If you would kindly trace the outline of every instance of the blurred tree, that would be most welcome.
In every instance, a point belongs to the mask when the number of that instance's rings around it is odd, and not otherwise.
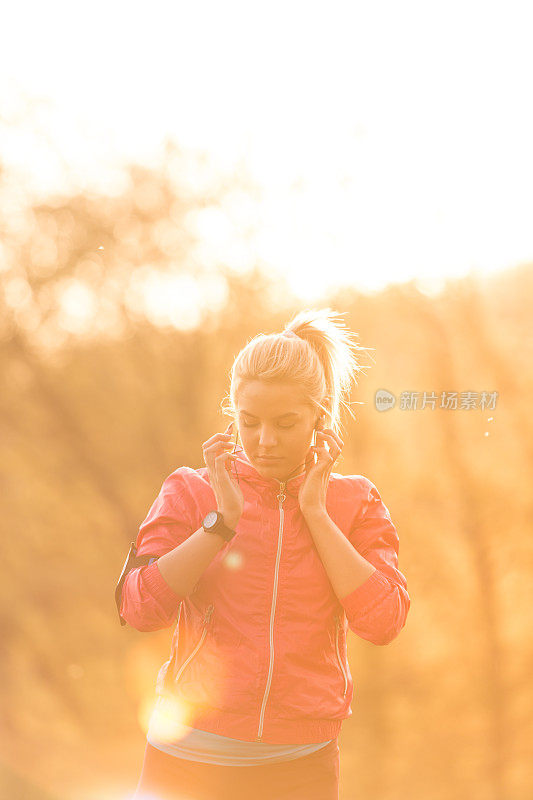
[[[234,356],[254,334],[280,330],[301,304],[261,263],[241,274],[221,261],[214,267],[199,257],[198,212],[223,201],[236,186],[247,192],[245,179],[227,180],[199,197],[178,183],[190,167],[187,156],[170,147],[168,169],[130,168],[124,190],[114,197],[79,193],[23,207],[5,173],[1,174],[0,367],[0,488],[3,512],[0,695],[3,723],[0,739],[8,764],[22,767],[31,746],[43,783],[66,780],[70,771],[90,782],[97,773],[130,776],[143,743],[139,709],[153,693],[154,669],[168,654],[170,630],[147,636],[119,626],[112,594],[129,540],[133,539],[165,477],[179,465],[202,466],[201,442],[227,425],[220,410]],[[387,648],[376,648],[352,636],[349,656],[355,680],[354,715],[343,729],[343,800],[369,794],[384,800],[401,795],[446,800],[457,797],[527,799],[530,766],[524,747],[532,724],[523,709],[531,704],[528,590],[533,562],[530,541],[531,425],[526,409],[530,381],[529,311],[523,292],[531,280],[531,267],[505,273],[499,283],[458,281],[430,300],[411,283],[366,297],[347,286],[320,303],[347,312],[346,322],[374,352],[370,374],[361,376],[354,395],[356,420],[346,419],[345,449],[338,472],[366,475],[377,485],[401,536],[400,565],[407,576],[413,605],[405,632]],[[486,412],[436,410],[375,412],[374,393],[380,387],[391,391],[500,389],[492,437],[485,438]],[[159,319],[149,301],[154,276],[198,287],[196,316],[184,307]],[[519,347],[513,362],[507,356],[510,347]]]

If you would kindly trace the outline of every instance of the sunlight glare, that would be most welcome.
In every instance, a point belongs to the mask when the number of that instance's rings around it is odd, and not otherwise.
[[[179,699],[159,696],[155,706],[149,702],[141,707],[140,714],[143,729],[156,739],[167,742],[180,740],[188,734],[192,720],[192,714],[184,703],[180,703]]]
[[[222,264],[241,272],[261,262],[269,272],[286,276],[291,289],[307,301],[343,284],[366,292],[418,277],[430,285],[435,277],[501,270],[533,258],[533,196],[532,121],[527,102],[531,61],[527,5],[507,7],[505,15],[485,3],[450,3],[440,8],[412,0],[401,6],[388,1],[383,7],[333,1],[326,17],[311,6],[300,8],[279,4],[283,27],[273,13],[262,19],[262,36],[241,36],[241,26],[256,25],[245,0],[232,0],[229,8],[201,2],[181,8],[157,8],[150,18],[131,7],[128,12],[129,37],[116,37],[123,24],[121,11],[98,0],[83,20],[83,34],[75,43],[54,30],[40,36],[49,12],[36,6],[30,30],[23,11],[13,6],[0,66],[13,83],[1,96],[15,120],[25,115],[17,96],[24,90],[36,99],[25,124],[0,127],[0,141],[6,162],[24,171],[21,183],[58,184],[60,172],[87,192],[91,185],[118,192],[120,167],[131,161],[166,170],[179,189],[181,201],[166,207],[166,198],[153,186],[137,187],[136,204],[182,225],[184,205],[194,197],[206,202],[194,221],[201,240],[193,255],[209,268]],[[198,317],[189,304],[180,309],[175,294],[198,298],[191,286],[176,289],[150,282],[146,304],[160,322],[190,329]],[[242,177],[251,202],[228,197],[217,210],[209,207],[219,188],[222,199]],[[180,236],[163,224],[157,234],[170,261]],[[168,140],[178,146],[169,165],[164,156]],[[61,18],[71,19],[71,5],[61,1]],[[102,58],[92,59],[94,40],[100,41]],[[136,32],[142,38],[145,58],[139,59]],[[24,32],[25,49],[18,46],[17,37]],[[36,71],[28,50],[41,65]],[[145,36],[152,25],[158,36]],[[51,250],[42,259],[55,261]],[[242,25],[231,24],[233,13]]]

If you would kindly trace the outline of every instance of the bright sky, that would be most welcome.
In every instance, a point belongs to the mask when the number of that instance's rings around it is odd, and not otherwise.
[[[252,2],[244,0],[178,2],[93,0],[89,2],[10,3],[0,26],[0,97],[3,120],[23,113],[23,97],[42,99],[33,119],[47,133],[47,141],[13,124],[0,138],[0,159],[24,171],[26,181],[43,192],[60,186],[65,167],[80,186],[119,190],[117,166],[129,158],[157,166],[166,137],[184,147],[207,152],[214,166],[229,171],[239,163],[259,187],[254,201],[236,197],[231,216],[209,215],[202,221],[207,251],[240,269],[257,260],[286,275],[292,287],[309,301],[336,283],[349,283],[367,291],[419,275],[422,289],[439,288],[440,276],[497,270],[533,259],[532,7],[530,3],[449,0],[445,3],[417,2]],[[258,227],[251,239],[242,233],[250,223]]]

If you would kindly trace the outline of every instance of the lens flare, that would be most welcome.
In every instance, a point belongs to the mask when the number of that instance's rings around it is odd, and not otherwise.
[[[168,697],[159,697],[149,721],[149,730],[151,735],[159,741],[168,742],[175,742],[180,740],[186,736],[191,726],[192,716],[187,706],[176,698]]]

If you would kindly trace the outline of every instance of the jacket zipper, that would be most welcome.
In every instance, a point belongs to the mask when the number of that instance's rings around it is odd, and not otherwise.
[[[279,505],[280,517],[278,536],[278,545],[275,568],[273,593],[271,609],[269,635],[270,641],[270,659],[268,677],[260,713],[259,724],[256,741],[262,741],[262,736],[265,710],[272,679],[274,659],[274,643],[273,639],[274,625],[274,618],[276,605],[279,568],[281,553],[284,515],[283,503],[286,498],[285,490],[286,486],[286,482],[280,482],[280,491],[277,497]]]
[[[214,609],[214,605],[212,603],[207,609],[204,615],[203,630],[200,639],[193,650],[185,661],[184,661],[174,679],[173,683],[176,684],[187,666],[198,652],[205,638],[207,631],[207,627]]]
[[[345,698],[348,686],[348,681],[347,674],[344,667],[340,654],[339,647],[339,638],[340,620],[339,615],[335,615],[336,631],[336,651],[338,662],[344,678],[344,692],[343,696]]]
[[[182,603],[180,603],[178,613],[176,627],[176,632],[175,636],[176,640],[176,644],[171,652],[166,672],[165,672],[163,680],[163,688],[167,691],[170,689],[172,672],[174,665],[177,660],[178,652],[179,628],[182,607]]]

